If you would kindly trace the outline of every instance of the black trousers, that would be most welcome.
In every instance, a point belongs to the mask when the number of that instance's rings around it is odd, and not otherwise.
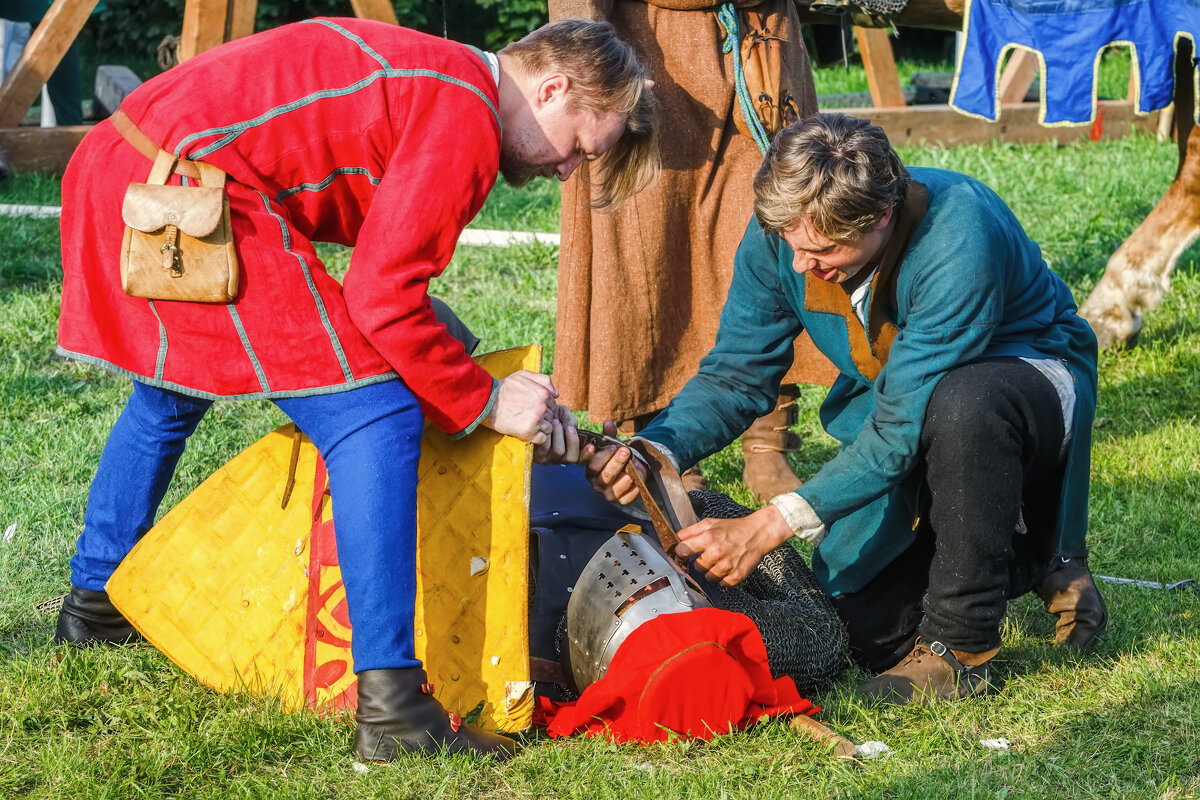
[[[935,389],[926,413],[920,443],[924,481],[916,542],[859,591],[834,598],[835,605],[848,626],[852,656],[861,666],[875,673],[891,668],[911,650],[918,635],[966,652],[984,652],[1000,645],[999,628],[1009,599],[1031,591],[1049,563],[1062,479],[1061,449],[1064,436],[1061,402],[1052,384],[1037,368],[1015,357],[978,361],[948,372]]]

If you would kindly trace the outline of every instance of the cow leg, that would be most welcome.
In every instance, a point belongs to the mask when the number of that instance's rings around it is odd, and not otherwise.
[[[1175,99],[1176,133],[1180,151],[1180,165],[1175,179],[1166,193],[1149,215],[1111,257],[1099,282],[1081,308],[1079,313],[1090,323],[1101,347],[1130,340],[1141,329],[1141,315],[1159,304],[1170,283],[1170,276],[1183,252],[1200,236],[1200,128],[1193,124],[1191,44],[1185,41],[1180,43],[1176,61]]]
[[[1104,274],[1079,311],[1091,324],[1101,347],[1129,340],[1141,328],[1141,314],[1156,307],[1169,287],[1170,276],[1184,250],[1200,236],[1200,128],[1193,128],[1188,144],[1187,155],[1179,175],[1153,210],[1108,261]]]

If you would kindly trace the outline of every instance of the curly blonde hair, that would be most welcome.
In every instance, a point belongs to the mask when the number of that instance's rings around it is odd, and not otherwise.
[[[797,121],[779,133],[772,143],[754,180],[755,214],[766,231],[780,233],[806,217],[818,232],[834,241],[845,241],[866,233],[892,208],[902,203],[910,181],[909,174],[881,128],[864,119],[838,114],[822,113]]]

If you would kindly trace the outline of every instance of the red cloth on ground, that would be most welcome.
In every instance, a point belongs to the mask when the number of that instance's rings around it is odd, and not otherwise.
[[[615,742],[657,742],[679,735],[705,739],[749,726],[763,717],[784,714],[814,714],[821,710],[799,694],[791,677],[771,678],[764,642],[753,622],[743,614],[710,608],[656,617],[634,630],[616,652],[605,677],[585,689],[578,701],[561,704],[542,699],[534,721],[545,726],[549,735],[556,738],[582,732],[589,736],[603,735]]]

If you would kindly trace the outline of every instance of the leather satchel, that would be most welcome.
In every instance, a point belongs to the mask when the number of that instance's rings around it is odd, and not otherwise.
[[[782,51],[787,40],[771,31],[767,16],[760,12],[742,12],[742,25],[741,54],[746,85],[759,120],[769,140],[784,127],[799,118],[798,104],[784,78],[784,57]],[[740,108],[737,119],[740,128],[745,122],[741,117]]]
[[[166,185],[166,180],[176,167],[177,157],[160,149],[146,184],[130,183],[124,199],[122,215],[125,226],[121,264],[122,288],[128,295],[153,299],[199,302],[229,302],[238,292],[239,270],[231,232],[229,205],[224,189],[226,177],[221,169],[199,162],[189,162],[199,171],[199,186]]]

